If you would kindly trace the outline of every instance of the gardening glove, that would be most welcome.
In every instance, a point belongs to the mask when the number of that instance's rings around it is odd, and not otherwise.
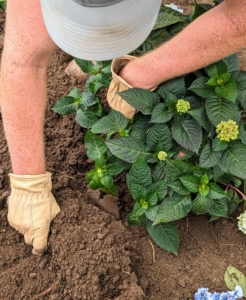
[[[109,104],[113,109],[122,112],[128,120],[132,119],[136,111],[135,108],[134,108],[130,105],[119,95],[117,93],[133,87],[129,84],[123,79],[118,75],[123,68],[131,61],[132,61],[138,58],[133,56],[127,55],[125,55],[112,61],[111,69],[112,75],[112,80],[109,87],[107,95],[107,100]]]
[[[11,186],[11,194],[9,198],[8,211],[8,220],[10,225],[19,232],[24,235],[25,242],[33,246],[32,254],[41,255],[47,250],[47,239],[49,231],[50,223],[56,216],[59,213],[60,209],[54,197],[51,192],[52,187],[51,178],[51,173],[46,172],[45,174],[37,175],[21,175],[9,174]]]
[[[123,68],[131,61],[132,61],[138,58],[133,56],[127,55],[126,55],[119,58],[113,60],[111,67],[112,76],[112,80],[109,87],[107,95],[107,100],[110,106],[114,109],[121,112],[128,120],[132,119],[136,111],[136,109],[134,108],[129,104],[119,95],[116,93],[126,90],[133,87],[118,75]],[[154,87],[149,90],[152,91],[154,90],[158,87]]]

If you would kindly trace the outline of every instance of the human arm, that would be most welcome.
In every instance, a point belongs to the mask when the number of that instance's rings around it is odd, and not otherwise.
[[[33,245],[33,253],[40,255],[46,250],[48,230],[50,222],[60,210],[51,192],[51,175],[45,172],[45,166],[43,132],[44,114],[46,102],[46,73],[49,60],[55,47],[46,30],[43,22],[39,0],[8,0],[4,47],[1,63],[0,92],[1,111],[14,174],[10,174],[11,188],[11,193],[9,201],[8,218],[10,225],[24,235],[26,243]]]
[[[221,59],[239,50],[246,45],[246,2],[243,0],[224,0],[224,2],[205,13],[194,21],[176,36],[155,50],[138,59],[131,62],[121,71],[120,76],[129,84],[134,87],[139,87],[149,89],[165,81],[178,76],[186,74],[201,68]]]

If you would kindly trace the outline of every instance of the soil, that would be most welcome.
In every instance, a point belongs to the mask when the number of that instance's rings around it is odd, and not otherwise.
[[[85,182],[85,172],[91,168],[92,162],[87,158],[83,140],[86,131],[74,122],[74,116],[61,116],[50,110],[58,99],[66,94],[75,86],[83,89],[84,82],[79,82],[67,76],[64,71],[71,57],[57,49],[52,58],[48,72],[48,95],[45,126],[45,133],[47,168],[53,175],[53,192],[61,208],[61,212],[52,223],[48,243],[48,251],[41,258],[31,254],[31,247],[25,244],[22,236],[8,225],[6,217],[7,211],[5,200],[10,191],[9,187],[8,174],[11,170],[11,164],[1,122],[0,139],[0,300],[29,300],[33,299],[68,300],[76,299],[89,300],[137,300],[190,299],[199,287],[207,287],[212,291],[227,291],[223,276],[229,264],[246,273],[245,235],[238,231],[236,216],[244,209],[240,206],[234,216],[227,219],[221,219],[210,223],[207,216],[191,216],[176,222],[180,235],[180,246],[178,257],[160,249],[149,236],[144,227],[130,227],[126,221],[126,216],[133,206],[133,202],[126,188],[124,175],[117,179],[120,189],[118,197],[104,196],[97,191],[91,191]],[[2,50],[5,16],[1,11],[0,16],[0,50]],[[188,12],[191,8],[191,1],[175,1]],[[246,51],[240,51],[241,68],[246,70]],[[102,90],[101,97],[106,94]]]

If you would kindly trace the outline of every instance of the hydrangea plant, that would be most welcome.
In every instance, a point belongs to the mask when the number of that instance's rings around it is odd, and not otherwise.
[[[134,201],[133,211],[128,215],[128,222],[133,225],[145,225],[149,233],[159,246],[177,255],[179,243],[179,235],[174,222],[190,213],[195,214],[208,214],[211,221],[221,217],[228,217],[246,197],[239,188],[246,177],[246,126],[245,121],[246,99],[246,72],[238,70],[238,55],[234,54],[193,73],[164,82],[153,92],[143,89],[135,88],[124,91],[119,94],[138,111],[130,122],[119,112],[112,109],[106,114],[98,96],[98,91],[102,88],[108,87],[111,78],[110,67],[111,62],[97,62],[96,66],[91,62],[75,59],[83,71],[91,74],[82,93],[75,87],[69,95],[61,99],[54,105],[53,110],[62,114],[76,113],[76,121],[87,130],[85,137],[85,145],[88,157],[95,162],[94,168],[86,174],[86,180],[92,189],[100,188],[103,192],[116,194],[115,176],[123,172],[126,176],[126,183]],[[171,38],[201,14],[212,7],[211,5],[199,5],[195,3],[193,11],[188,17],[169,7],[162,6],[154,28],[148,38],[133,54],[141,55]],[[244,216],[238,226],[245,231]]]

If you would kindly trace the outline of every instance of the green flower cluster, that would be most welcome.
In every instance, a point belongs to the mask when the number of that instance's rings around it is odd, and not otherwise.
[[[246,211],[243,213],[239,215],[241,216],[237,217],[238,221],[238,226],[240,231],[242,231],[245,235],[246,233]]]
[[[189,102],[182,99],[179,99],[177,102],[176,106],[177,112],[182,113],[186,113],[190,108],[190,104]]]
[[[221,121],[216,127],[216,133],[218,134],[217,136],[221,141],[225,141],[230,142],[228,141],[236,139],[239,133],[239,128],[235,121],[231,120],[226,121]]]
[[[165,151],[161,151],[157,153],[159,154],[157,155],[159,160],[163,160],[162,161],[166,160],[166,159],[168,155]]]

